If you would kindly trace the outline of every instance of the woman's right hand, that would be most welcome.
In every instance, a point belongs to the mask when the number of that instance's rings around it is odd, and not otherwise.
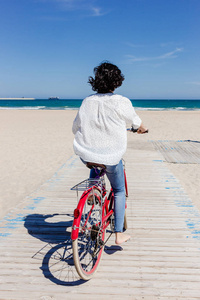
[[[141,134],[148,133],[149,129],[148,131],[148,127],[147,129],[143,124],[141,124],[137,131],[138,134]]]

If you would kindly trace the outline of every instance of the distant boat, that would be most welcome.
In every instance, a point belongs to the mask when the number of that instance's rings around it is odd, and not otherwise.
[[[59,97],[49,97],[48,100],[54,100],[59,99]]]

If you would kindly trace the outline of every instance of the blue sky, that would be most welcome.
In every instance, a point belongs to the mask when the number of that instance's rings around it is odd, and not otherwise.
[[[27,97],[46,98],[52,96],[58,96],[62,98],[83,98],[92,92],[88,82],[88,77],[93,74],[93,68],[106,59],[119,66],[125,76],[125,80],[122,86],[116,92],[133,99],[200,99],[200,0],[73,0],[0,0],[0,97]]]

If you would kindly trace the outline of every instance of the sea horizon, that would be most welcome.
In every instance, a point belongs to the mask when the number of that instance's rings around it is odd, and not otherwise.
[[[51,99],[44,99],[30,98],[0,98],[0,109],[26,110],[30,109],[37,110],[77,110],[81,105],[83,99],[63,99],[59,98]],[[200,110],[200,99],[130,99],[136,111],[137,110],[152,110],[159,111],[170,110],[189,111]]]

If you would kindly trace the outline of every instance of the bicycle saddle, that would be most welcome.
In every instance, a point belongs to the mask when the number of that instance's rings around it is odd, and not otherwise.
[[[100,164],[89,162],[87,162],[86,165],[89,169],[95,168],[99,168],[98,167],[102,169],[106,169],[106,166],[104,164]]]

